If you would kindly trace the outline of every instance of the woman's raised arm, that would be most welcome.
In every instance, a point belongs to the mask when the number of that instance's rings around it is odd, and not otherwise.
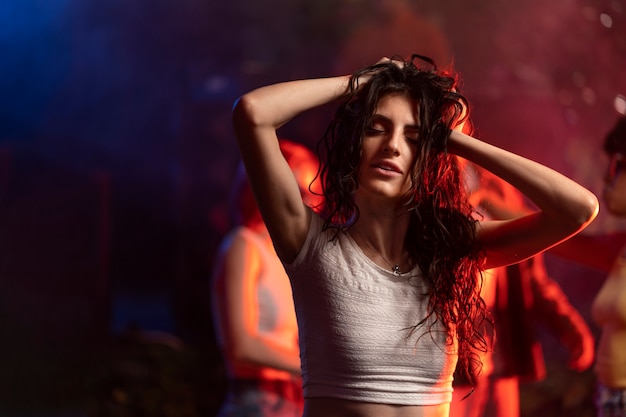
[[[505,180],[518,189],[538,207],[539,211],[510,220],[480,222],[478,235],[486,254],[486,269],[518,262],[543,251],[574,235],[586,227],[598,214],[598,201],[595,195],[580,185],[550,168],[516,154],[486,143],[457,131],[453,131],[448,142],[449,151],[473,162]]]
[[[310,79],[280,83],[259,88],[240,97],[235,104],[233,112],[233,124],[238,143],[250,182],[263,217],[271,236],[278,255],[284,262],[290,262],[295,258],[307,234],[311,212],[303,203],[300,190],[292,172],[280,150],[276,130],[297,115],[305,111],[332,101],[345,94],[349,80],[348,76],[330,78]]]

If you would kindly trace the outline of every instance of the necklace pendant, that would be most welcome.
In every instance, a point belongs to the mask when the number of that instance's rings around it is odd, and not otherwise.
[[[395,275],[399,275],[401,274],[400,270],[400,266],[396,264],[392,266],[392,271]]]

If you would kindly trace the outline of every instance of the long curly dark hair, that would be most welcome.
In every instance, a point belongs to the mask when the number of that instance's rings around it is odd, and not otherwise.
[[[429,317],[435,316],[451,337],[456,337],[459,345],[459,360],[457,368],[472,384],[480,367],[479,352],[487,351],[487,343],[483,333],[484,323],[490,321],[485,304],[479,294],[482,285],[481,260],[481,249],[476,238],[476,223],[473,210],[468,201],[463,178],[455,156],[447,153],[446,144],[452,128],[467,120],[469,107],[467,101],[458,91],[458,78],[453,74],[439,71],[431,58],[414,54],[409,60],[393,57],[393,62],[378,63],[358,71],[351,77],[347,98],[341,103],[317,148],[318,154],[323,164],[319,173],[326,205],[325,229],[334,228],[337,234],[348,229],[360,215],[352,196],[359,185],[357,176],[361,157],[362,139],[381,98],[388,95],[404,95],[415,101],[419,124],[419,139],[417,157],[411,176],[412,185],[405,197],[406,208],[411,214],[405,245],[421,270],[430,292],[427,317],[419,319],[414,329],[428,322]]]

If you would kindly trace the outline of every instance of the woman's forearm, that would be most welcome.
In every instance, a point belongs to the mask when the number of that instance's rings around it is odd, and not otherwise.
[[[236,102],[234,110],[234,122],[236,128],[238,123],[244,123],[255,127],[277,129],[297,115],[305,111],[336,100],[346,93],[350,76],[340,76],[338,77],[299,80],[280,83],[258,88],[244,95]]]
[[[550,168],[526,158],[473,138],[457,131],[453,131],[450,137],[448,148],[451,152],[469,160],[479,165],[505,180],[517,188],[537,205],[543,213],[559,223],[567,222],[572,228],[578,228],[589,223],[597,215],[598,201],[594,194],[575,182]]]
[[[237,342],[233,344],[228,352],[232,357],[235,362],[240,363],[253,364],[260,367],[267,367],[288,372],[294,375],[300,376],[300,362],[299,351],[296,345],[291,347],[287,346],[283,343],[277,343],[269,337],[265,337],[258,335],[242,335]]]

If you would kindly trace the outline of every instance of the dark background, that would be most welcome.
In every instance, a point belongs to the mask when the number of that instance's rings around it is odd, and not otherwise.
[[[526,0],[518,3],[501,0],[229,0],[3,0],[0,11],[0,414],[17,416],[150,415],[212,416],[223,389],[221,362],[213,341],[208,288],[213,255],[229,224],[226,197],[238,158],[230,121],[230,109],[238,94],[273,81],[350,72],[381,57],[416,52],[431,56],[443,67],[453,65],[464,81],[463,90],[472,103],[477,136],[558,169],[599,194],[605,159],[600,149],[603,137],[626,106],[626,2],[622,0]],[[592,374],[574,374],[564,369],[565,353],[549,334],[542,334],[550,374],[544,382],[523,387],[524,415],[588,415]],[[589,318],[589,304],[604,275],[547,255],[549,269],[596,332]],[[312,147],[321,134],[330,110],[323,108],[289,124],[281,134]],[[590,232],[620,229],[624,224],[601,213]]]

